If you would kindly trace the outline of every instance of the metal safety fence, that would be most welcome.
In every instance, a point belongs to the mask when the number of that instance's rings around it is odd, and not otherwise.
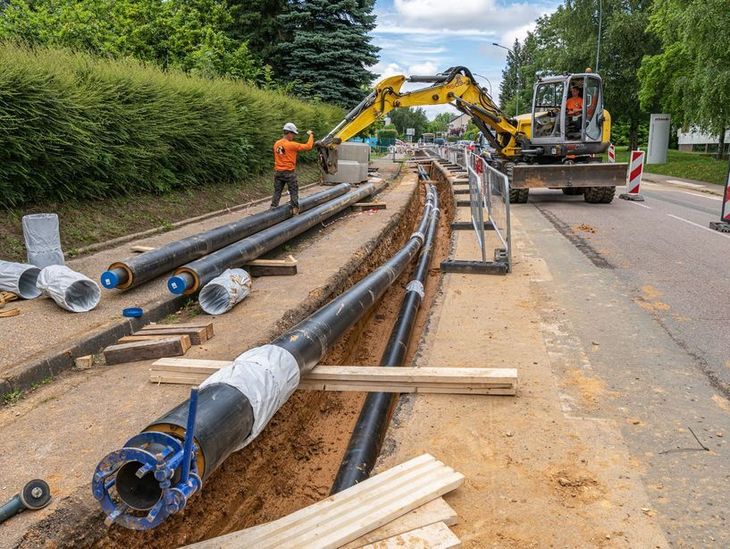
[[[509,191],[509,180],[506,175],[489,165],[486,159],[464,146],[438,146],[437,154],[448,162],[458,166],[467,172],[469,184],[469,203],[472,225],[481,253],[481,261],[488,271],[512,272],[511,225]]]

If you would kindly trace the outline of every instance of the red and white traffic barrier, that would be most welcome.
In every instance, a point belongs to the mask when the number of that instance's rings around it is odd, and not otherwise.
[[[721,213],[721,221],[717,222],[710,222],[710,228],[721,232],[730,233],[730,165],[729,163],[725,187],[723,202]]]
[[[638,150],[636,151],[631,151],[627,177],[627,192],[619,195],[619,198],[636,201],[643,201],[644,199],[639,193],[641,180],[643,173],[645,152]]]
[[[615,163],[615,146],[612,144],[610,144],[608,150],[608,162],[611,163]]]

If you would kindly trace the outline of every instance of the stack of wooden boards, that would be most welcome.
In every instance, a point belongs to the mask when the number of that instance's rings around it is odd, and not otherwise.
[[[364,481],[326,499],[275,521],[236,532],[189,546],[199,549],[254,547],[258,549],[289,548],[345,549],[364,548],[416,548],[443,549],[461,547],[461,542],[447,526],[457,523],[456,512],[440,497],[459,487],[465,477],[428,454],[423,454]]]
[[[129,336],[122,337],[116,344],[106,348],[103,352],[107,365],[185,355],[192,345],[201,345],[214,336],[213,322],[200,321],[186,324],[151,324]]]
[[[317,366],[302,379],[298,388],[312,390],[377,392],[416,393],[480,394],[485,395],[515,395],[517,386],[517,370],[508,368],[457,368],[409,367],[387,368],[363,366]],[[153,363],[150,375],[150,383],[174,383],[196,385],[221,368],[230,365],[229,361],[164,358]]]

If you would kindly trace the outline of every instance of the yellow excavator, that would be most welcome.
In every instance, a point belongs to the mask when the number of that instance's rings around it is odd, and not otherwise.
[[[531,112],[513,117],[502,112],[489,95],[476,81],[468,68],[455,66],[442,73],[430,76],[413,76],[397,75],[386,78],[324,138],[316,143],[321,167],[326,173],[333,174],[337,172],[337,147],[394,109],[415,106],[449,104],[470,116],[492,149],[487,157],[491,165],[508,176],[510,181],[510,199],[514,204],[527,202],[530,188],[561,188],[565,194],[583,194],[587,203],[611,203],[617,186],[625,183],[626,163],[602,163],[597,155],[605,151],[610,143],[611,117],[603,107],[603,85],[600,75],[590,72],[552,76],[539,79],[535,85]],[[404,82],[431,84],[417,90],[400,92]],[[570,96],[580,97],[580,101],[567,102]]]

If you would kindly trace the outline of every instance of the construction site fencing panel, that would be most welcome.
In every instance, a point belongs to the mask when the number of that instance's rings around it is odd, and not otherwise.
[[[469,171],[472,218],[476,231],[481,233],[485,243],[485,249],[494,249],[494,260],[506,262],[510,272],[512,265],[510,204],[509,197],[509,180],[507,176],[489,165],[485,158],[465,149],[464,154]],[[472,176],[478,191],[472,192]],[[485,229],[484,220],[490,223],[490,229]],[[474,212],[476,200],[480,211]],[[481,231],[476,230],[481,227]]]

